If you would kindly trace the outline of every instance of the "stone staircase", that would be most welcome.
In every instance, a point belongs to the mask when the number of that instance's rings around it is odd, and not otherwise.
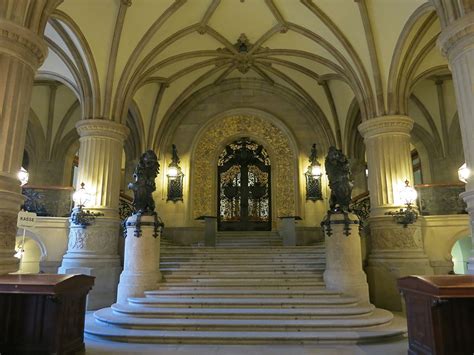
[[[157,290],[147,291],[145,297],[128,299],[128,304],[116,304],[87,316],[85,333],[87,337],[128,342],[158,343],[233,344],[298,343],[354,343],[376,341],[402,336],[406,330],[405,325],[392,322],[393,316],[390,312],[376,308],[369,304],[360,304],[356,298],[326,289],[322,277],[325,265],[324,247],[320,245],[305,247],[282,247],[278,235],[251,234],[240,238],[236,232],[218,236],[218,248],[162,246],[160,267],[164,279]]]

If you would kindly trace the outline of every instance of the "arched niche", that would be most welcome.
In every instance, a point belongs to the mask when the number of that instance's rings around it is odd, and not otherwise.
[[[220,116],[210,121],[201,130],[197,136],[192,150],[191,209],[192,219],[204,215],[215,215],[217,211],[217,160],[226,145],[241,137],[247,137],[262,145],[267,149],[272,165],[272,197],[273,221],[276,217],[285,216],[293,216],[297,214],[297,196],[298,186],[296,150],[295,145],[288,133],[274,122],[256,115],[248,114],[232,114],[234,115]]]

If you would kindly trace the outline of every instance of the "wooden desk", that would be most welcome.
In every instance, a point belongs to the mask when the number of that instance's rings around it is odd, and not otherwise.
[[[94,282],[94,277],[83,275],[36,274],[38,275],[0,275],[0,354],[72,354],[84,351],[83,331],[84,327],[86,297]]]
[[[403,294],[406,304],[408,326],[409,344],[408,354],[440,354],[453,355],[474,353],[474,275],[434,275],[432,276],[409,276],[398,279],[398,286]]]

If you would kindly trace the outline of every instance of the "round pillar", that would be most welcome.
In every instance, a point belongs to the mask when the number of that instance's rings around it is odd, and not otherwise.
[[[8,13],[0,14],[0,84],[0,198],[1,202],[0,207],[0,275],[16,271],[18,267],[18,259],[14,258],[15,251],[16,221],[19,208],[23,201],[20,185],[17,175],[20,168],[23,154],[31,97],[35,72],[44,60],[47,54],[47,48],[42,38],[37,34],[19,24],[15,23],[16,19],[25,18],[27,10],[24,6],[18,6],[7,2]],[[46,1],[31,12],[30,17],[41,16],[46,6]],[[10,16],[5,19],[1,16]]]
[[[474,225],[474,124],[473,116],[474,110],[474,11],[457,18],[450,16],[444,11],[451,6],[461,6],[461,4],[449,3],[448,6],[437,6],[438,14],[445,21],[442,21],[443,29],[438,39],[438,45],[443,53],[447,58],[452,73],[462,137],[463,147],[466,165],[470,169],[471,173],[467,180],[466,191],[460,195],[467,204],[467,211],[470,217],[471,231],[471,236],[474,242],[474,234],[472,233]],[[472,249],[468,264],[468,274],[474,274],[474,249]]]
[[[85,209],[104,214],[97,218],[89,226],[82,226],[74,223],[71,218],[68,248],[58,272],[63,274],[80,273],[96,277],[95,286],[89,294],[87,308],[94,309],[108,306],[115,301],[118,280],[121,269],[118,251],[118,240],[120,232],[120,220],[118,214],[118,209],[120,186],[120,178],[123,143],[129,131],[126,126],[104,119],[88,119],[77,122],[76,127],[80,137],[78,184],[85,183],[85,188],[91,195],[91,200],[86,204]]]
[[[370,194],[371,209],[369,221],[370,227],[370,251],[366,270],[370,289],[370,298],[376,306],[397,311],[402,309],[401,299],[395,281],[400,277],[412,274],[418,274],[425,275],[433,273],[429,260],[424,251],[420,221],[405,227],[395,222],[392,216],[384,215],[389,212],[405,207],[397,195],[406,180],[413,184],[413,177],[410,146],[410,132],[413,127],[413,119],[407,116],[395,115],[393,116],[384,116],[368,120],[359,125],[359,130],[364,138],[366,149],[368,169],[368,187]]]

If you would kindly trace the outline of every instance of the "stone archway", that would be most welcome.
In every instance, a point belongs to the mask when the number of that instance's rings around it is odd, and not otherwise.
[[[274,188],[275,216],[292,216],[296,214],[296,185],[298,180],[296,174],[296,155],[291,146],[289,137],[279,128],[271,122],[256,116],[244,115],[234,115],[217,120],[204,131],[196,144],[193,155],[192,184],[192,214],[193,218],[205,215],[216,215],[216,159],[228,141],[235,137],[248,136],[257,140],[268,148],[274,171],[271,184]]]

